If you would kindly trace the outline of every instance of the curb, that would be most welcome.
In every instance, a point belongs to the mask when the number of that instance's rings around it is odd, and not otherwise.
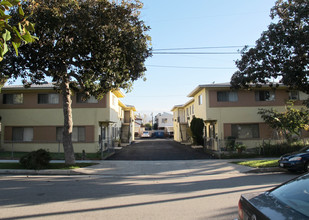
[[[246,173],[262,173],[277,172],[286,172],[286,170],[282,168],[278,167],[270,167],[268,168],[254,168],[250,170],[245,172]]]
[[[12,170],[0,170],[0,175],[6,174],[15,175],[88,175],[90,174],[80,173],[82,172],[77,172],[73,170],[14,170],[10,169]]]

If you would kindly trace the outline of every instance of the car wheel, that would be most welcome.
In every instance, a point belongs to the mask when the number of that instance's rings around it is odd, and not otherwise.
[[[304,167],[304,171],[307,172],[309,171],[309,161],[305,163]]]

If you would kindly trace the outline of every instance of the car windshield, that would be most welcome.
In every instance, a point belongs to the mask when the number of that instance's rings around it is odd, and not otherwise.
[[[309,174],[307,174],[283,185],[274,190],[270,192],[270,194],[293,209],[299,212],[308,217],[309,217],[309,208],[308,210],[309,204]]]
[[[299,153],[302,153],[309,152],[309,146],[307,146],[305,147],[300,150],[299,149]]]

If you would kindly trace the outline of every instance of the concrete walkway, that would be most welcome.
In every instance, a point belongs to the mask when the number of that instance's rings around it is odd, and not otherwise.
[[[0,169],[0,174],[23,175],[104,175],[109,176],[154,175],[180,175],[184,176],[201,175],[210,175],[228,173],[236,173],[259,172],[280,172],[285,171],[279,168],[263,169],[257,169],[229,163],[236,160],[183,160],[161,161],[116,161],[105,160],[101,161],[76,161],[76,162],[99,163],[93,166],[71,170],[8,170]],[[0,162],[17,162],[19,161],[5,160],[0,160]],[[62,163],[65,161],[51,161],[51,163]]]

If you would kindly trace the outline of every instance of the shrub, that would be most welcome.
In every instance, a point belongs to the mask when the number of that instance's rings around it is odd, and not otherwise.
[[[42,169],[47,168],[51,159],[51,156],[49,152],[43,149],[40,149],[36,151],[33,151],[24,156],[20,158],[20,161],[19,161],[22,166],[27,169],[33,169],[38,170]]]
[[[228,136],[226,142],[226,149],[230,151],[234,151],[235,149],[235,144],[236,138],[232,136]]]
[[[203,133],[204,125],[203,119],[194,117],[191,122],[190,127],[191,133],[192,131],[193,144],[200,145],[204,145]]]
[[[281,156],[284,154],[295,152],[300,150],[300,149],[304,147],[304,145],[300,144],[296,144],[292,145],[287,143],[275,144],[268,144],[264,143],[262,147],[261,145],[261,155],[266,156]]]

